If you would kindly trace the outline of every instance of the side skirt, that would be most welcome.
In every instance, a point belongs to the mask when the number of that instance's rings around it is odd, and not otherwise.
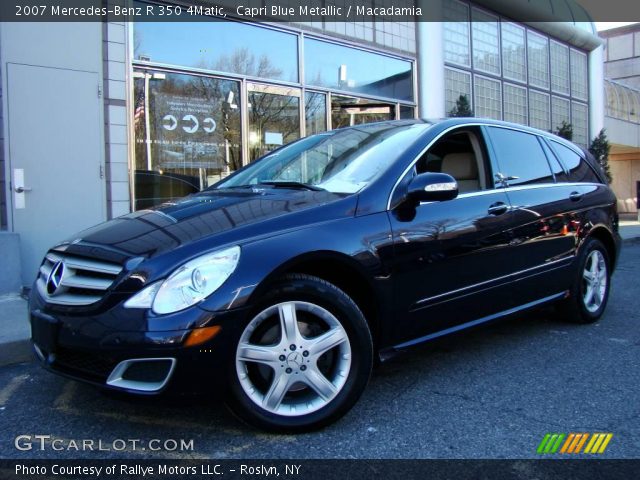
[[[494,314],[458,325],[414,339],[394,346],[388,347],[380,351],[379,355],[381,361],[387,360],[404,349],[448,335],[470,328],[495,320],[521,312],[565,297],[566,292],[565,291],[540,299]]]

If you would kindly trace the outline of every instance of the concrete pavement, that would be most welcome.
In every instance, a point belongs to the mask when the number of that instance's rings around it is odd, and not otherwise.
[[[0,366],[27,361],[32,357],[30,342],[30,328],[27,313],[27,301],[18,294],[0,296],[0,339]],[[620,220],[620,233],[625,243],[640,243],[640,222],[633,218],[628,216]]]
[[[27,312],[27,301],[18,294],[0,295],[0,366],[12,363],[17,363],[31,359],[31,351],[29,343],[30,331]]]
[[[637,327],[640,299],[636,268],[640,261],[640,243],[624,247],[619,268],[613,278],[612,296],[602,320],[592,325],[577,325],[565,322],[546,308],[417,348],[378,367],[360,401],[342,420],[320,431],[301,435],[270,435],[244,426],[230,415],[219,401],[208,396],[139,397],[101,394],[97,389],[53,375],[32,362],[0,368],[0,457],[18,462],[28,459],[76,460],[112,458],[116,461],[191,459],[328,459],[332,458],[387,459],[443,458],[448,459],[516,459],[541,458],[535,451],[546,433],[613,433],[613,437],[603,454],[545,455],[551,463],[557,459],[571,464],[612,459],[638,459],[640,454],[640,430],[638,396],[640,377],[640,332]],[[83,439],[111,446],[115,439],[139,439],[139,448],[134,449],[128,440],[125,451],[84,451],[68,447],[73,440],[80,446]],[[520,463],[494,477],[553,479],[563,476],[532,471]],[[193,442],[190,450],[153,451],[143,446],[152,439]],[[32,451],[20,451],[14,445],[18,435],[49,435],[50,439],[41,450],[34,438]],[[565,478],[609,478],[602,473],[586,475],[574,471]],[[493,478],[484,470],[476,470],[475,478]],[[337,465],[340,479],[350,477]],[[370,470],[370,479],[381,477],[378,471]],[[52,439],[62,443],[53,450]]]

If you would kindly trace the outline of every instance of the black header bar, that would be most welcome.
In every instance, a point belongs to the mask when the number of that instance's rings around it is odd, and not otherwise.
[[[7,480],[57,479],[61,480],[90,479],[134,480],[177,479],[210,480],[214,479],[233,480],[241,479],[316,480],[342,479],[357,480],[388,479],[408,480],[413,479],[449,479],[453,480],[484,479],[498,480],[545,479],[580,480],[588,479],[627,480],[635,477],[640,465],[640,460],[596,460],[592,459],[574,460],[340,460],[161,460],[112,459],[108,460],[0,460],[0,478]]]
[[[130,0],[3,0],[0,4],[0,22],[91,22],[160,21],[164,22],[181,21],[218,21],[233,18],[259,22],[318,22],[403,21],[424,22],[445,20],[441,0],[394,0],[388,3],[372,0],[355,0],[342,3],[323,0],[185,0],[149,2],[141,2]],[[551,0],[532,2],[528,0],[475,0],[473,4],[499,13],[514,20],[528,22],[551,21],[640,21],[640,10],[634,0]]]

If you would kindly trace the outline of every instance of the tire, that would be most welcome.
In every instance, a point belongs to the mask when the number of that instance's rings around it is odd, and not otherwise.
[[[229,366],[230,386],[227,404],[233,413],[247,423],[268,431],[293,433],[318,429],[335,421],[347,413],[362,394],[370,377],[373,361],[373,346],[370,332],[363,314],[350,297],[336,286],[316,277],[300,274],[289,274],[279,280],[251,311],[244,329],[238,340]]]
[[[600,319],[606,307],[610,291],[611,279],[610,261],[606,247],[598,239],[591,238],[586,240],[578,257],[578,267],[568,297],[561,302],[558,307],[559,313],[563,319],[573,323],[584,324],[593,323]]]

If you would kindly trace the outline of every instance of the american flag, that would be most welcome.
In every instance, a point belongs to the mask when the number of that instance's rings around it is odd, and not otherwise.
[[[138,123],[144,116],[145,112],[144,103],[139,103],[134,112],[134,123]]]

